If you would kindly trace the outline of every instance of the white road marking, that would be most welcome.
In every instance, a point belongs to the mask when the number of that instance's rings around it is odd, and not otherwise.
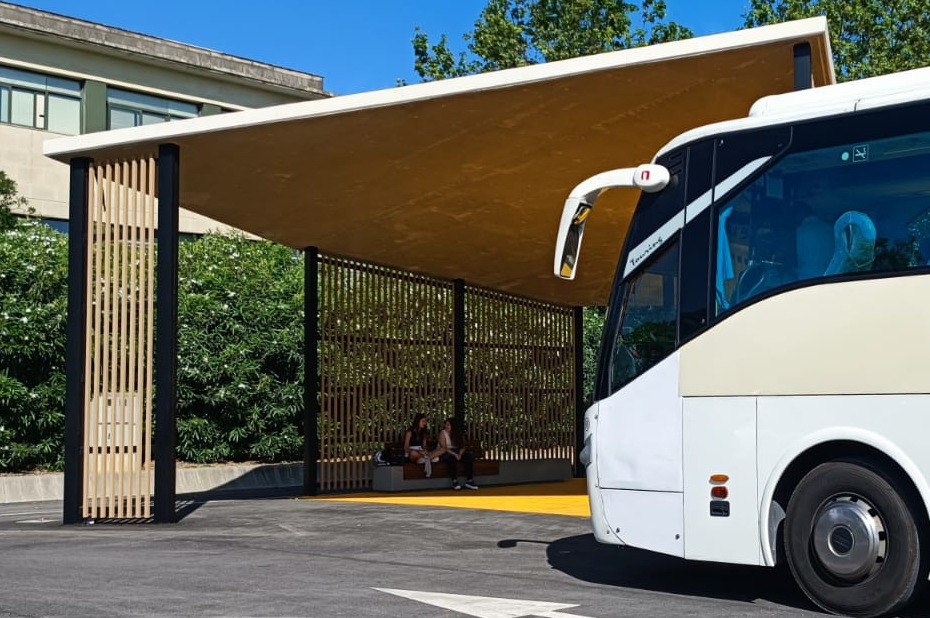
[[[574,614],[565,613],[558,610],[577,607],[577,604],[568,604],[489,597],[381,588],[373,588],[376,590],[456,612],[477,618],[520,618],[532,616],[542,618],[590,618]]]

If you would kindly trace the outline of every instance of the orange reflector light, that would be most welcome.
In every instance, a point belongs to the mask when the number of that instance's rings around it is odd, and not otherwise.
[[[728,496],[728,489],[724,486],[716,486],[712,488],[711,493],[712,497],[719,499],[726,499]]]
[[[725,474],[715,474],[710,476],[710,483],[725,483],[729,480],[729,476]]]

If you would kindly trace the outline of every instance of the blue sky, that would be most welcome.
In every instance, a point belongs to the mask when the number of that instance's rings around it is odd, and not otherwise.
[[[487,0],[270,0],[260,3],[237,0],[222,2],[199,2],[195,0],[161,0],[145,3],[122,0],[93,0],[89,2],[70,0],[11,0],[18,4],[202,47],[323,76],[325,90],[341,94],[394,87],[398,78],[414,84],[420,81],[413,69],[412,37],[418,25],[436,41],[442,33],[448,34],[454,50],[465,49],[460,35],[470,30]],[[667,0],[669,18],[690,27],[699,35],[736,30],[740,25],[749,0]]]

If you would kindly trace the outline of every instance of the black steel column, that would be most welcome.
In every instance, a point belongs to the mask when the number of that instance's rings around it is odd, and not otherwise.
[[[158,181],[157,277],[155,363],[155,444],[153,452],[155,461],[154,506],[154,520],[160,523],[171,523],[177,521],[176,508],[176,420],[178,269],[178,238],[180,153],[177,144],[162,144],[159,148],[157,171]]]
[[[63,524],[73,524],[81,521],[82,487],[85,460],[83,449],[85,363],[87,298],[86,293],[87,276],[88,216],[88,177],[91,160],[87,158],[75,158],[70,163],[68,295],[67,300],[66,345],[66,374],[64,480],[63,495]]]
[[[811,74],[812,70],[811,63],[811,48],[810,43],[806,42],[794,45],[794,90],[801,90],[811,88]]]
[[[453,284],[453,404],[453,415],[459,427],[464,431],[466,419],[465,401],[466,397],[466,374],[465,309],[465,281],[457,278]]]
[[[584,445],[584,416],[585,412],[584,387],[584,350],[583,307],[575,306],[573,310],[573,321],[575,396],[575,435],[576,439],[575,450],[575,477],[584,477],[584,467],[580,464],[579,456]]]
[[[305,495],[318,495],[318,463],[320,447],[318,424],[320,410],[319,393],[319,366],[318,347],[319,335],[318,312],[319,308],[318,249],[311,246],[304,249],[304,408],[304,466],[303,491]]]

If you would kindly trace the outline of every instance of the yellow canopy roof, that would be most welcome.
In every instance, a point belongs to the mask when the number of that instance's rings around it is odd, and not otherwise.
[[[814,86],[834,82],[829,39],[823,17],[789,23],[425,84],[46,141],[45,154],[63,161],[87,155],[98,161],[154,154],[162,142],[180,145],[182,207],[297,249],[316,245],[322,252],[466,282],[536,299],[570,305],[605,304],[638,191],[613,191],[602,197],[588,223],[577,280],[564,282],[551,274],[556,233],[564,199],[576,184],[597,172],[649,162],[658,149],[677,134],[700,125],[745,116],[754,100],[794,89],[793,48],[797,43],[810,42]]]

